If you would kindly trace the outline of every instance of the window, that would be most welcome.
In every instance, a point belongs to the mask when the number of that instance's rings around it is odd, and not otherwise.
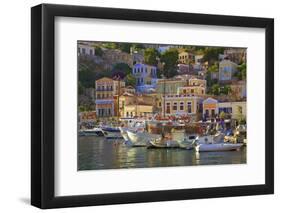
[[[191,89],[191,94],[194,94],[194,89]]]
[[[169,115],[170,111],[170,103],[166,103],[166,113],[168,113]]]
[[[159,107],[161,107],[161,102],[159,102]]]
[[[97,99],[100,99],[100,94],[97,94]]]
[[[184,109],[184,103],[182,102],[180,102],[180,110],[183,111]]]
[[[177,102],[174,102],[173,105],[173,110],[177,110]]]
[[[85,54],[86,52],[85,48],[82,48],[82,53]]]
[[[93,51],[94,50],[90,49],[90,55],[93,55]]]
[[[186,89],[185,90],[184,88],[183,93],[186,94]]]
[[[187,104],[187,111],[188,113],[192,113],[192,104],[193,103],[189,102]]]

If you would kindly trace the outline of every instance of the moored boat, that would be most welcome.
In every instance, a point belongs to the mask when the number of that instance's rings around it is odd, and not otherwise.
[[[212,143],[210,144],[198,144],[195,146],[195,150],[198,152],[203,152],[226,151],[236,151],[240,149],[243,145],[244,144],[240,144],[224,143]]]
[[[102,127],[103,132],[106,139],[122,139],[122,136],[119,128],[117,127]]]
[[[100,128],[94,128],[92,129],[84,129],[83,132],[85,136],[104,136],[103,130]]]
[[[149,146],[150,144],[149,148],[178,148],[180,147],[179,143],[175,140],[162,138],[155,138],[157,139],[153,139],[149,140]]]
[[[154,134],[150,134],[146,132],[134,132],[130,130],[127,130],[126,132],[128,136],[129,140],[129,144],[132,146],[146,146],[148,145],[150,140],[155,138],[159,138],[160,136],[161,135]]]

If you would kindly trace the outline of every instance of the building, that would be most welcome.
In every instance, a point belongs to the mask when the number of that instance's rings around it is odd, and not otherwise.
[[[116,109],[117,111],[116,104],[116,98],[121,94],[121,90],[125,87],[125,82],[120,80],[114,80],[110,78],[105,77],[98,80],[97,79],[95,83],[96,93],[96,99],[95,104],[96,102],[96,113],[97,117],[108,117],[117,116]]]
[[[139,93],[148,93],[153,91],[154,92],[156,87],[157,79],[157,68],[154,66],[138,63],[133,66],[132,73],[133,75],[136,79],[136,91]]]
[[[239,81],[230,85],[231,91],[230,95],[236,100],[239,100],[246,99],[247,95],[247,90],[246,81]]]
[[[227,115],[231,115],[229,116],[233,119],[237,119],[245,118],[246,120],[247,111],[246,107],[246,103],[245,101],[237,102],[219,102],[218,100],[211,98],[207,98],[207,99],[203,101],[203,118],[207,118],[206,119],[210,118],[214,118],[218,116],[219,116],[220,113],[223,112]]]
[[[234,119],[238,119],[238,120],[242,118],[247,118],[247,105],[245,101],[241,102],[231,102],[232,112],[232,118]]]
[[[122,93],[126,93],[135,94],[136,92],[135,88],[134,87],[129,85],[130,86],[126,86],[126,87],[122,89]]]
[[[176,65],[178,66],[178,73],[181,74],[194,74],[194,70],[192,65],[188,64],[180,64]]]
[[[178,54],[178,62],[182,64],[189,64],[193,62],[194,62],[194,55],[191,53],[186,52],[182,52]]]
[[[78,55],[89,56],[94,56],[95,54],[95,49],[94,47],[90,45],[85,43],[86,44],[82,43],[78,43]]]
[[[200,109],[200,105],[202,101],[202,98],[196,96],[184,95],[179,95],[173,94],[175,95],[168,95],[162,96],[162,114],[166,116],[171,115],[185,115],[196,116]]]
[[[161,94],[159,95],[170,94],[177,94],[177,90],[179,86],[180,87],[187,86],[188,82],[187,84],[188,80],[187,79],[179,77],[173,77],[175,78],[167,79],[158,79],[156,89],[156,93]]]
[[[123,63],[128,64],[128,66],[132,67],[133,65],[133,59],[134,59],[132,55],[130,54],[117,49],[106,49],[104,50],[103,51],[103,58],[106,62],[108,64],[111,66],[117,63]]]
[[[233,78],[234,73],[237,71],[237,64],[233,62],[228,59],[223,59],[219,64],[219,80],[220,82],[224,82],[231,81]]]
[[[152,96],[148,95],[136,95],[129,93],[125,92],[124,94],[119,97],[119,106],[120,116],[126,118],[138,116],[139,117],[151,117],[153,114],[155,107],[155,100]]]
[[[237,64],[240,64],[242,62],[246,62],[247,52],[246,48],[227,48],[226,50],[225,48],[224,54],[227,58]]]
[[[194,58],[194,63],[193,68],[195,71],[199,71],[203,69],[203,64],[202,66],[203,60],[204,55],[195,55]]]
[[[215,118],[218,114],[219,113],[218,106],[218,101],[216,99],[210,98],[208,98],[204,100],[202,104],[203,110],[203,118],[206,119],[211,118]]]
[[[188,94],[186,95],[197,96],[204,96],[206,93],[206,87],[200,86],[186,86],[184,87],[178,87],[177,94],[181,95]]]
[[[206,87],[207,85],[207,81],[203,79],[195,78],[190,78],[188,81],[188,85],[191,86],[199,86]]]

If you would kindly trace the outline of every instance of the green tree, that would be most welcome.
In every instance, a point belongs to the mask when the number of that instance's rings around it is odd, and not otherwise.
[[[119,49],[124,52],[130,53],[130,49],[132,45],[131,43],[119,43]]]
[[[217,95],[221,94],[220,93],[220,86],[218,84],[214,84],[211,88],[211,90],[212,94]]]
[[[228,85],[226,85],[220,88],[220,93],[227,95],[231,92],[231,87]]]
[[[151,65],[157,65],[157,59],[158,53],[155,48],[147,48],[146,50],[145,48],[144,57],[145,63]]]
[[[144,49],[144,48],[143,44],[134,43],[136,44],[132,44],[132,46],[133,50],[139,51],[138,50]]]
[[[112,71],[113,74],[117,72],[119,72],[123,73],[124,77],[125,76],[131,73],[131,69],[132,70],[128,64],[124,63],[118,63],[114,65]]]
[[[80,81],[78,83],[78,94],[81,95],[83,94],[85,89]]]
[[[243,63],[237,67],[238,71],[242,74],[240,74],[241,78],[241,80],[246,80],[247,72],[247,67],[246,63]]]
[[[214,64],[214,63],[218,61],[218,58],[219,54],[223,54],[225,49],[226,48],[220,47],[206,47],[204,51],[204,54],[203,61],[208,61],[209,65],[209,66]]]
[[[126,85],[129,85],[135,87],[136,85],[136,79],[131,73],[129,74],[125,77],[125,81]]]
[[[101,48],[97,46],[96,48],[95,46],[95,55],[96,55],[101,57],[103,54],[103,52]]]
[[[208,71],[211,72],[218,72],[219,70],[218,63],[217,62],[212,65],[208,67]]]
[[[161,62],[164,63],[164,70],[163,70],[165,77],[170,78],[176,75],[177,73],[177,67],[176,67],[178,59],[178,50],[174,48],[171,48],[163,53],[160,57]]]

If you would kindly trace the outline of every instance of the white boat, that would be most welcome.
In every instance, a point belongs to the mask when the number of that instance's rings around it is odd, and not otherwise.
[[[213,143],[209,144],[197,144],[195,147],[196,152],[202,152],[223,151],[236,151],[240,149],[243,145],[244,144],[240,144],[224,143]]]
[[[218,132],[220,133],[218,133],[214,135],[204,135],[196,138],[196,143],[199,144],[210,144],[219,143],[223,143],[224,141],[225,134]]]
[[[128,143],[128,145],[135,146],[146,146],[148,145],[150,140],[155,138],[159,138],[160,136],[161,135],[151,134],[150,134],[146,132],[135,132],[128,130],[126,132],[129,140]]]
[[[104,136],[103,130],[100,128],[95,128],[91,129],[86,129],[82,130],[84,135],[87,136]]]
[[[121,139],[123,138],[121,134],[120,129],[117,127],[102,127],[103,132],[106,139]]]
[[[176,130],[172,131],[171,136],[172,136],[172,140],[177,141],[180,148],[187,149],[189,150],[192,149],[194,144],[194,140],[197,138],[197,134],[186,134],[184,129],[180,129],[182,130]]]
[[[195,140],[197,137],[197,135],[187,135],[182,141],[178,141],[179,145],[179,147],[185,149],[189,150],[193,149],[195,144]]]
[[[129,138],[126,131],[129,129],[125,127],[119,127],[121,136],[122,136],[125,142],[126,145],[129,141]]]

